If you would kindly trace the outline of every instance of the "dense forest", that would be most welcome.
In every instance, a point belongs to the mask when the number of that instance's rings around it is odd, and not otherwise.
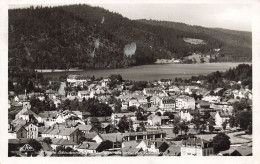
[[[168,25],[163,25],[142,20],[130,20],[117,13],[110,12],[102,8],[85,5],[72,5],[70,6],[48,7],[32,7],[25,9],[15,9],[9,10],[9,68],[48,69],[61,69],[78,68],[82,69],[91,68],[117,68],[154,63],[158,59],[182,58],[189,55],[194,52],[210,53],[215,48],[221,48],[222,57],[230,56],[229,60],[251,61],[251,33],[224,30],[222,29],[212,29],[200,27],[195,27],[183,24],[179,27],[174,28]],[[207,43],[196,45],[185,43],[182,38],[192,38],[201,39]]]

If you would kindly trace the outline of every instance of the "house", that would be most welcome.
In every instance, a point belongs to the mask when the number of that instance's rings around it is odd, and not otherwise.
[[[93,132],[98,130],[91,125],[83,125],[81,124],[76,127],[85,134],[88,133]]]
[[[45,111],[38,114],[39,118],[39,121],[44,123],[45,126],[51,126],[55,124],[56,123],[56,119],[58,115],[58,112],[56,111]]]
[[[111,141],[112,143],[112,148],[115,149],[121,148],[122,143],[123,141],[123,137],[124,137],[122,133],[108,133],[106,134],[97,134],[92,140],[96,141],[96,143],[100,143],[104,141]]]
[[[159,112],[162,116],[164,112],[164,111],[159,108],[154,106],[155,107],[151,107],[146,110],[147,112],[151,112],[150,113],[155,115],[155,114]]]
[[[176,108],[177,110],[184,109],[195,109],[195,99],[192,97],[184,95],[179,95],[181,96],[177,96],[176,99]]]
[[[52,128],[54,127],[46,129],[42,132],[41,136],[44,137],[55,138],[66,139],[76,143],[79,143],[79,139],[85,135],[77,128]]]
[[[91,142],[84,142],[81,144],[75,149],[79,150],[77,151],[83,154],[96,154],[97,152],[97,150],[101,143]]]
[[[80,122],[79,123],[84,125],[85,123],[82,118],[82,112],[77,111],[79,112],[72,111],[66,110],[65,111],[59,112],[56,118],[56,122],[59,123],[63,123],[68,121],[69,120],[76,122]]]
[[[51,89],[47,90],[46,89],[45,94],[51,99],[56,99],[56,96],[58,96],[58,92]]]
[[[186,87],[185,88],[184,93],[188,93],[190,95],[194,92],[195,92],[200,89],[198,88],[200,87],[194,86],[188,86]]]
[[[141,155],[143,151],[142,148],[137,148],[129,147],[125,147],[121,149],[122,155],[125,156],[134,156]]]
[[[167,111],[174,111],[175,109],[175,100],[173,98],[167,97],[162,97],[159,103],[159,108],[160,108]]]
[[[78,84],[88,82],[86,81],[90,81],[90,80],[87,76],[83,75],[69,75],[67,78],[67,82],[70,83],[74,83]]]
[[[19,112],[16,114],[15,118],[17,119],[21,119],[32,122],[38,122],[39,120],[39,116],[35,113],[28,108],[30,107],[23,107],[23,109]]]
[[[101,86],[103,87],[107,87],[110,82],[111,82],[110,78],[107,78],[103,79],[99,82],[101,82]]]
[[[148,116],[147,121],[148,124],[152,126],[160,126],[161,125],[161,121],[162,121],[160,116],[152,114],[153,115]]]
[[[193,118],[194,113],[198,113],[200,112],[196,110],[195,112],[195,110],[187,109],[181,109],[180,114],[179,112],[181,120],[188,121],[190,122]]]
[[[252,147],[246,146],[247,145],[244,145],[236,147],[231,147],[230,149],[223,151],[219,152],[218,155],[223,156],[252,156]]]
[[[161,130],[154,130],[152,131],[136,132],[131,132],[123,133],[123,139],[124,141],[139,140],[145,140],[149,139],[152,140],[150,139],[164,138],[166,136],[166,132]]]
[[[180,147],[179,145],[171,145],[165,150],[164,155],[167,156],[181,156],[181,152]]]
[[[38,137],[38,126],[32,123],[28,122],[28,123],[24,125],[24,126],[27,131],[27,138],[33,139],[37,139]]]
[[[78,94],[76,91],[68,91],[67,94],[67,98],[71,100],[72,100],[76,98],[77,98]]]
[[[29,144],[25,144],[24,146],[20,148],[20,152],[23,153],[24,153],[28,156],[29,156],[35,152],[34,148],[30,145]]]
[[[129,113],[112,113],[111,116],[111,123],[115,125],[117,125],[121,118],[123,117],[127,117],[127,118],[132,120],[133,121],[137,119],[135,113],[131,112]]]
[[[161,98],[158,96],[152,96],[150,99],[150,104],[151,102],[152,106],[159,106],[160,104]]]
[[[215,123],[216,127],[222,127],[222,124],[225,122],[227,122],[227,126],[225,127],[229,127],[229,122],[228,124],[231,115],[232,115],[231,113],[226,110],[222,110],[224,111],[217,111],[215,117]]]
[[[86,90],[82,91],[78,91],[78,96],[77,94],[78,97],[84,99],[82,98],[88,99],[90,96],[90,92]]]
[[[166,151],[168,147],[169,147],[167,143],[163,141],[151,140],[143,140],[135,147],[138,148],[142,148],[143,151],[147,152],[147,154],[151,154],[152,152],[153,156],[155,154],[159,155],[161,153],[165,152],[165,149]]]
[[[156,95],[159,91],[159,89],[157,88],[145,88],[143,89],[143,93],[145,96],[149,96]]]
[[[15,127],[11,127],[8,132],[8,139],[14,139],[27,138],[27,131],[25,127],[20,125],[19,125]]]
[[[202,100],[210,102],[210,103],[221,102],[221,97],[219,96],[208,95],[204,97],[203,96]]]
[[[201,100],[197,100],[195,101],[196,105],[197,110],[198,109],[202,108],[205,109],[209,109],[210,107],[210,103],[206,101]]]
[[[181,150],[181,156],[208,156],[213,154],[213,145],[212,141],[208,141],[198,138],[190,138],[190,139],[182,141]]]
[[[61,138],[51,138],[52,142],[51,147],[53,148],[51,149],[57,150],[55,149],[59,146],[62,146],[66,148],[67,147],[72,147],[70,148],[75,149],[77,147],[78,143],[72,140],[65,139]]]

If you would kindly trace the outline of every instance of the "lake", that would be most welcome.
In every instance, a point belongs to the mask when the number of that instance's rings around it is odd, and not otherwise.
[[[189,78],[192,76],[202,75],[206,75],[212,72],[219,71],[225,71],[229,69],[229,68],[233,68],[242,63],[202,63],[204,64],[199,63],[197,64],[159,64],[147,65],[137,66],[126,68],[117,69],[99,70],[92,70],[94,69],[89,70],[69,72],[53,72],[43,73],[44,77],[58,77],[62,75],[75,74],[80,74],[84,75],[93,76],[93,74],[96,78],[101,77],[107,77],[111,75],[112,74],[121,74],[123,78],[123,79],[139,81],[148,81],[164,79],[173,79],[177,77],[180,78]],[[247,64],[252,64],[250,63],[244,63]]]

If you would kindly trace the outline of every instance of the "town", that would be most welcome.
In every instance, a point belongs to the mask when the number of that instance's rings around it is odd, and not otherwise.
[[[239,71],[253,66],[243,64],[224,73],[215,72],[207,76],[200,76],[187,79],[164,79],[152,81],[136,81],[124,80],[121,75],[113,75],[103,78],[90,77],[86,75],[72,74],[58,78],[49,79],[36,83],[31,81],[25,84],[25,90],[17,89],[21,85],[9,80],[8,139],[8,156],[38,156],[42,157],[57,156],[252,156],[252,86],[246,79],[235,81],[230,79],[237,77],[235,73],[241,74],[245,72]]]

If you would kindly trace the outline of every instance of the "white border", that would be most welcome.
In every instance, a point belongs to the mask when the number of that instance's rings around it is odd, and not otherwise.
[[[8,35],[7,31],[8,25],[8,0],[1,0],[0,3],[0,53],[1,51],[0,58],[1,63],[0,66],[0,100],[1,104],[0,113],[0,163],[10,163],[14,164],[19,163],[32,163],[36,164],[41,163],[75,163],[104,163],[108,164],[123,163],[134,163],[138,162],[147,163],[190,163],[213,163],[222,164],[226,163],[231,164],[236,163],[251,163],[260,164],[260,119],[260,115],[258,107],[260,107],[260,89],[259,85],[260,69],[260,49],[259,51],[260,43],[260,1],[256,0],[247,1],[243,0],[173,0],[175,1],[165,0],[160,1],[158,0],[101,0],[51,0],[9,0],[9,5],[20,4],[60,4],[97,3],[155,3],[153,4],[162,3],[188,3],[227,4],[252,4],[253,8],[253,22],[252,26],[253,40],[253,126],[253,156],[249,157],[213,157],[215,156],[207,157],[135,157],[69,157],[63,158],[59,157],[47,158],[40,157],[34,158],[8,158],[7,130],[8,116],[7,109],[8,100],[7,102],[8,92],[8,77],[7,73],[8,61]]]

